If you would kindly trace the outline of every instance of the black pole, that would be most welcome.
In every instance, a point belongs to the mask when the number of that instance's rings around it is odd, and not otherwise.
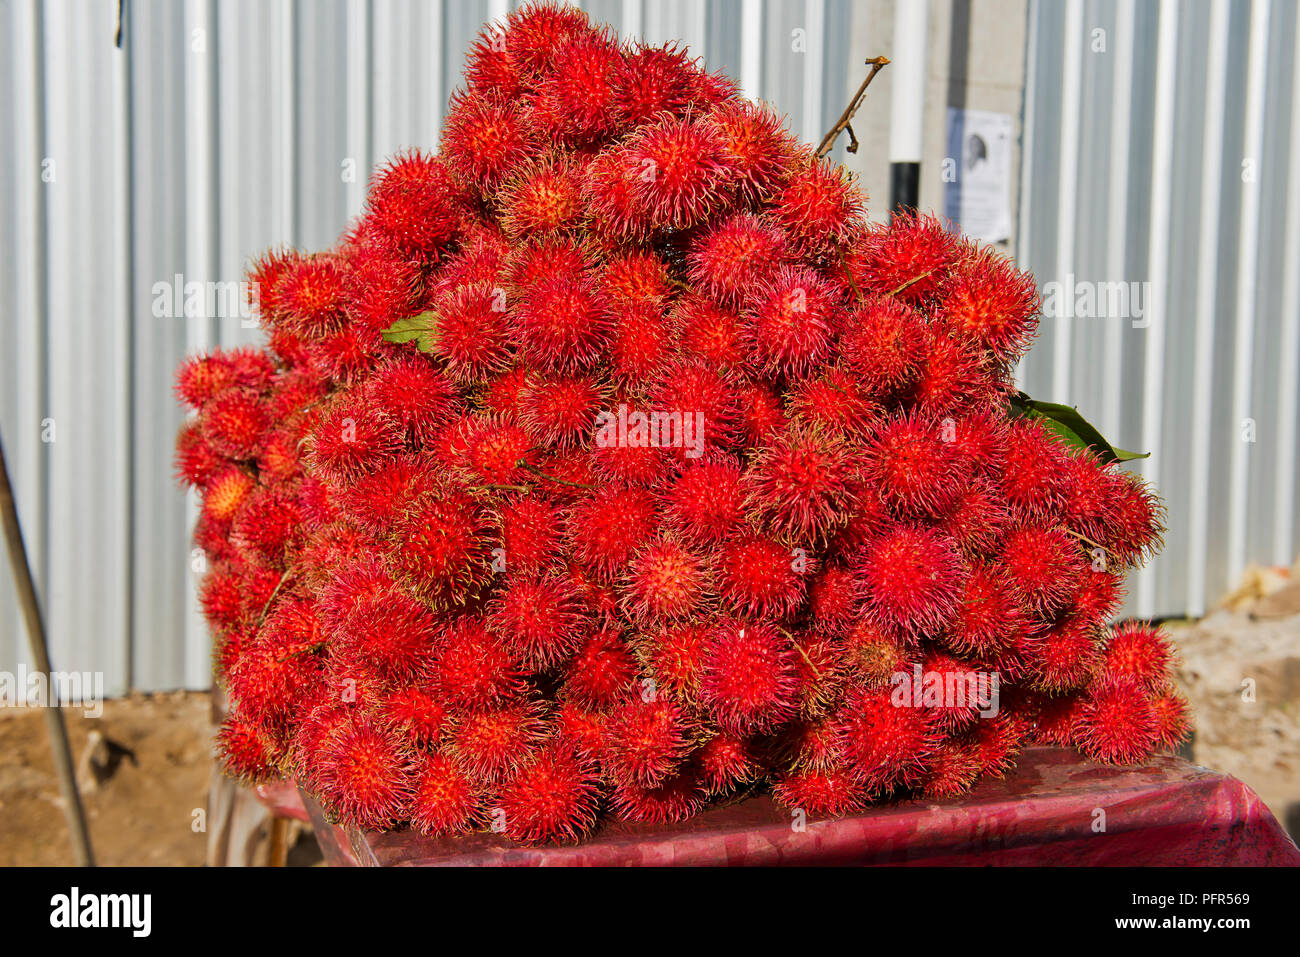
[[[892,162],[891,166],[890,179],[890,207],[893,214],[906,209],[915,210],[919,205],[920,162]]]
[[[44,625],[22,535],[9,477],[2,438],[0,438],[0,520],[3,524],[9,558],[18,595],[27,626],[32,657],[37,670],[45,676],[47,689],[54,688]],[[77,785],[69,740],[59,703],[52,699],[42,702],[42,710],[51,744],[54,764],[63,798],[70,835],[79,866],[94,866],[93,854],[83,806]]]

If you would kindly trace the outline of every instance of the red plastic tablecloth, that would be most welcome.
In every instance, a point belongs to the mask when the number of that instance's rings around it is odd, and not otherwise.
[[[432,840],[412,831],[366,832],[332,826],[309,796],[303,799],[327,863],[346,866],[731,865],[1156,865],[1168,866],[1300,865],[1300,853],[1260,799],[1244,784],[1228,776],[1173,758],[1157,758],[1142,767],[1120,768],[1095,765],[1070,750],[1036,747],[1023,753],[1016,769],[1004,779],[985,781],[959,800],[911,801],[871,809],[853,817],[808,821],[805,830],[794,829],[791,816],[763,795],[709,810],[684,824],[656,828],[611,822],[577,846],[520,848],[494,833]]]

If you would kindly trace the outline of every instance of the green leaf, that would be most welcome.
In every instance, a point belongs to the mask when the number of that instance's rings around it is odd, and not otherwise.
[[[1105,462],[1123,462],[1150,457],[1150,453],[1139,453],[1117,448],[1111,445],[1092,424],[1085,419],[1075,407],[1032,399],[1027,394],[1017,392],[1010,402],[1013,413],[1021,416],[1040,420],[1068,444],[1076,447],[1089,449]]]
[[[398,344],[410,342],[414,342],[419,350],[427,353],[433,351],[436,344],[436,313],[430,311],[399,319],[381,333],[383,340]]]

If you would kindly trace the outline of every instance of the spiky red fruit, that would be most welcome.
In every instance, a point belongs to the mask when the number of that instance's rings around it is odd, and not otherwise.
[[[673,539],[659,539],[648,544],[635,556],[629,567],[624,588],[626,609],[633,619],[645,623],[685,617],[698,610],[706,598],[711,582],[710,570],[703,556]]]
[[[1173,654],[1167,638],[1158,627],[1144,622],[1126,622],[1111,630],[1101,657],[1101,672],[1106,678],[1130,680],[1140,686],[1154,691],[1165,684],[1173,659]]]
[[[692,748],[692,727],[679,707],[665,698],[655,697],[647,701],[637,696],[613,712],[606,726],[601,760],[617,780],[631,782],[645,788],[658,787],[678,768]]]
[[[586,620],[584,605],[569,583],[557,575],[519,577],[511,581],[495,601],[490,621],[494,629],[527,666],[540,670],[555,666],[575,651],[582,639]]]
[[[525,688],[516,657],[508,649],[504,640],[489,632],[483,620],[472,616],[461,616],[445,629],[438,640],[438,647],[428,671],[430,686],[441,701],[455,711],[466,712],[498,706],[521,695]]]
[[[723,545],[717,558],[717,577],[719,593],[724,603],[735,611],[749,615],[782,617],[792,614],[803,602],[809,578],[816,572],[815,563],[806,549],[789,547],[773,539],[746,533],[732,538]]]
[[[227,715],[217,733],[217,740],[222,766],[226,773],[249,784],[265,782],[278,776],[277,757],[274,747],[256,725],[240,720],[233,715]]]
[[[522,767],[544,738],[546,726],[540,706],[535,702],[522,702],[497,709],[477,711],[457,718],[448,735],[448,751],[476,780],[497,782],[512,774]]]
[[[690,278],[697,287],[720,302],[740,305],[751,293],[753,289],[769,280],[775,270],[785,262],[787,251],[787,238],[781,229],[768,220],[750,213],[739,213],[694,240],[687,257]]]
[[[1077,543],[1059,529],[1042,526],[1026,525],[1011,530],[1003,541],[1000,559],[1010,581],[1026,608],[1041,614],[1048,614],[1062,609],[1079,590],[1086,568]]]
[[[836,719],[837,744],[855,778],[871,789],[885,789],[919,783],[940,740],[929,713],[925,708],[894,704],[891,689],[874,690],[855,688],[850,691]]]
[[[867,296],[846,320],[844,333],[837,346],[848,368],[858,375],[869,394],[878,397],[889,397],[912,385],[920,375],[925,359],[929,338],[923,316],[903,302],[892,297]]]
[[[809,373],[828,359],[838,330],[838,315],[843,305],[837,291],[829,282],[812,270],[795,267],[781,267],[753,295],[752,306],[747,316],[747,332],[755,361],[770,372],[795,377]]]
[[[416,150],[397,156],[375,175],[368,197],[366,221],[375,232],[404,254],[422,256],[436,255],[457,233],[465,217],[465,205],[446,166],[440,159],[429,157]]]
[[[411,824],[422,833],[436,835],[462,833],[478,826],[483,816],[483,790],[448,755],[434,754],[426,758],[421,764],[411,800],[410,815]]]
[[[970,472],[970,464],[955,444],[958,425],[951,420],[937,421],[913,412],[880,426],[868,447],[863,469],[865,477],[876,485],[885,499],[899,517],[936,516],[946,511],[966,487]]]
[[[851,242],[861,229],[862,215],[865,209],[862,194],[845,168],[828,160],[813,159],[800,169],[796,170],[784,188],[774,197],[772,215],[805,255],[816,258],[828,257]]]
[[[767,730],[792,716],[798,704],[798,683],[796,679],[796,652],[789,636],[770,623],[727,618],[714,627],[704,648],[700,681],[700,700],[721,727],[734,733],[745,734]]]
[[[625,698],[638,675],[637,663],[627,645],[615,630],[603,629],[593,634],[578,650],[567,667],[564,688],[565,694],[584,707],[599,709]]]
[[[836,436],[799,428],[784,432],[758,453],[743,480],[747,503],[755,516],[763,525],[793,539],[823,539],[837,525],[846,521],[855,503],[855,457],[847,444]]]
[[[773,788],[773,797],[782,806],[792,811],[800,811],[818,817],[840,816],[861,809],[867,802],[869,793],[854,775],[842,769],[824,771],[808,770],[784,774]]]
[[[877,226],[865,237],[857,254],[857,281],[860,288],[897,296],[909,302],[921,302],[929,298],[946,277],[961,251],[957,236],[948,230],[932,215],[903,210],[895,214],[888,225]]]
[[[618,572],[633,554],[655,531],[657,517],[654,499],[648,490],[633,487],[629,489],[607,484],[574,504],[569,525],[569,533],[573,542],[575,557],[582,563],[607,576]]]
[[[939,290],[935,307],[937,313],[952,330],[1001,362],[1014,362],[1026,349],[1036,328],[1039,296],[1032,274],[1017,270],[1012,263],[989,248],[966,251]]]
[[[1088,756],[1105,763],[1136,763],[1146,758],[1156,748],[1158,729],[1155,711],[1140,686],[1128,680],[1107,680],[1090,687],[1073,718],[1072,740]]]
[[[588,769],[562,745],[554,745],[541,751],[517,771],[500,789],[493,813],[499,812],[505,833],[518,842],[529,844],[545,841],[576,841],[594,826],[598,812],[599,792],[596,780]]]
[[[320,786],[320,795],[326,801],[327,809],[348,823],[366,828],[386,829],[407,818],[415,783],[415,769],[410,757],[394,737],[371,723],[359,719],[348,723],[326,737],[315,757],[314,775]]]
[[[389,555],[389,564],[415,593],[435,604],[445,602],[461,603],[489,576],[491,558],[489,552],[488,524],[482,508],[466,494],[452,491],[429,493],[415,500],[395,524]]]
[[[532,135],[526,118],[517,104],[504,99],[470,93],[452,97],[442,135],[443,153],[448,164],[462,177],[485,191],[491,191],[532,155],[533,150]]]
[[[871,619],[882,628],[910,638],[936,634],[954,619],[958,608],[958,597],[966,572],[951,538],[937,530],[917,525],[901,524],[882,534],[871,545],[855,570],[864,607]]]

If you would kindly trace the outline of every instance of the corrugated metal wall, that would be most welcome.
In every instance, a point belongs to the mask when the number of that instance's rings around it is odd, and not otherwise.
[[[103,671],[108,692],[209,686],[208,640],[194,605],[196,577],[187,537],[195,512],[172,481],[171,445],[182,416],[171,394],[172,370],[187,351],[254,341],[259,333],[234,319],[158,319],[152,315],[153,285],[181,273],[187,281],[237,281],[249,257],[276,243],[316,249],[331,244],[361,204],[370,166],[404,146],[435,147],[446,98],[459,81],[466,48],[485,21],[504,15],[510,3],[447,0],[127,0],[122,49],[114,47],[118,0],[0,0],[0,348],[0,418],[28,542],[47,613],[55,669]],[[679,41],[791,116],[792,128],[814,143],[838,115],[856,78],[849,66],[850,0],[591,0],[581,6],[629,36]],[[25,640],[8,575],[0,575],[0,670],[26,660]]]
[[[1041,282],[1151,282],[1152,301],[1137,327],[1130,318],[1045,318],[1040,341],[1022,368],[1025,389],[1037,397],[1075,403],[1117,446],[1154,452],[1141,468],[1166,500],[1169,530],[1164,553],[1136,578],[1128,610],[1144,615],[1199,613],[1236,580],[1246,562],[1291,564],[1300,540],[1295,509],[1297,373],[1300,353],[1300,70],[1296,63],[1300,24],[1292,0],[1159,0],[1034,0],[1030,8],[1019,257]]]

